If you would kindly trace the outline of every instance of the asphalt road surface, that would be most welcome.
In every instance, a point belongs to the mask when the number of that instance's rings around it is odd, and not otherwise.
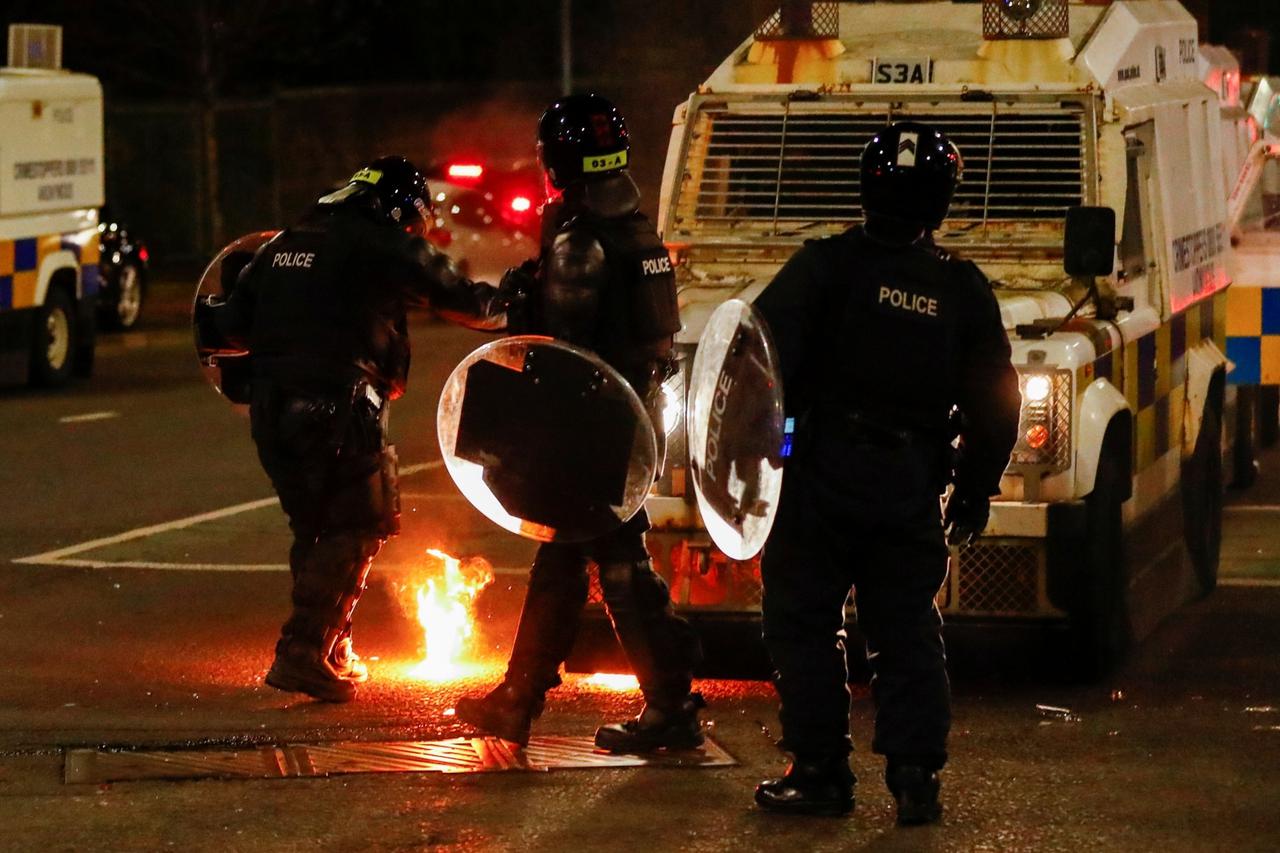
[[[199,377],[176,301],[141,331],[103,339],[95,378],[60,391],[0,390],[0,837],[2,850],[850,850],[1277,850],[1280,842],[1280,454],[1266,458],[1260,484],[1228,507],[1221,589],[1167,618],[1116,676],[1099,685],[1072,685],[1037,645],[993,632],[981,642],[952,641],[956,705],[952,763],[944,774],[945,821],[938,827],[896,830],[870,739],[870,703],[864,689],[854,692],[858,808],[851,819],[787,819],[760,813],[750,804],[753,783],[780,770],[772,689],[764,682],[705,681],[712,736],[738,763],[724,768],[636,768],[466,774],[363,774],[314,779],[150,781],[92,785],[64,783],[64,755],[77,747],[229,746],[450,738],[469,734],[448,714],[458,694],[495,681],[514,626],[531,547],[480,518],[459,499],[440,464],[434,433],[435,396],[452,366],[484,336],[423,322],[416,325],[412,391],[394,408],[393,431],[404,468],[404,534],[384,551],[358,616],[356,639],[374,678],[349,707],[315,703],[262,686],[275,635],[287,609],[287,533],[241,419]],[[429,547],[487,558],[497,579],[481,598],[480,647],[488,661],[466,679],[433,685],[410,674],[423,644],[403,587],[419,574]],[[637,712],[637,694],[593,686],[576,677],[555,693],[537,733],[588,737],[598,723]]]

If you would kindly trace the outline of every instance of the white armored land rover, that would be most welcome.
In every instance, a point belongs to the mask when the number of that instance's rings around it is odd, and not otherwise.
[[[1104,5],[1047,0],[981,2],[790,2],[735,51],[675,113],[660,209],[661,230],[679,267],[684,353],[690,353],[711,310],[730,297],[753,299],[804,240],[838,232],[858,221],[859,152],[878,127],[909,117],[936,125],[957,143],[965,160],[964,180],[937,242],[978,263],[994,283],[1023,384],[1021,434],[984,538],[957,552],[938,603],[949,618],[1060,624],[1070,629],[1080,667],[1100,672],[1177,604],[1213,588],[1217,575],[1223,486],[1224,423],[1234,415],[1224,348],[1229,262],[1218,95],[1200,81],[1196,20],[1174,0],[1122,0]],[[650,545],[680,609],[702,626],[715,654],[717,628],[758,619],[759,562],[734,562],[715,550],[702,528],[687,478],[682,426],[672,417],[668,470],[647,506],[656,526]],[[1070,279],[1063,271],[1064,218],[1068,208],[1089,204],[1116,211],[1116,273],[1097,282]],[[678,376],[668,390],[674,402],[683,393]]]

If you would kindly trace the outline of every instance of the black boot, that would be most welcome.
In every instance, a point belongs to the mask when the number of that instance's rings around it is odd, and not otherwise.
[[[890,764],[886,771],[886,782],[897,803],[897,823],[906,826],[934,823],[941,819],[942,807],[939,801],[940,783],[937,772],[917,765]]]
[[[641,714],[634,719],[618,724],[605,725],[597,729],[594,742],[598,748],[617,753],[645,753],[660,749],[677,750],[695,749],[705,743],[697,713],[707,705],[700,693],[690,693],[679,702],[658,704],[647,703]]]
[[[329,651],[320,644],[309,643],[302,639],[285,636],[278,642],[273,663],[265,678],[265,683],[274,688],[288,692],[301,692],[323,701],[342,703],[351,701],[356,697],[357,687],[355,682],[342,676],[329,661]]]
[[[523,746],[527,745],[530,737],[532,721],[540,716],[545,704],[543,693],[526,686],[508,681],[504,681],[483,697],[464,697],[458,700],[455,710],[456,718],[486,733]]]
[[[782,813],[808,815],[839,816],[847,814],[854,808],[854,792],[855,778],[849,766],[847,757],[842,756],[795,757],[782,778],[763,781],[755,789],[755,800],[758,805],[768,810]]]
[[[337,534],[318,541],[305,550],[305,558],[294,576],[292,594],[293,612],[283,628],[272,665],[265,679],[266,684],[282,691],[301,692],[323,701],[347,703],[356,697],[361,666],[349,646],[351,618],[363,592],[372,562],[382,544],[382,539],[351,534]]]

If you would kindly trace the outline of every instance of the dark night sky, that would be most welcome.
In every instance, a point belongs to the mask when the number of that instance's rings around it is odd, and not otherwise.
[[[558,0],[148,0],[0,0],[0,22],[30,20],[65,24],[66,66],[98,73],[113,95],[131,97],[188,97],[205,94],[206,75],[200,61],[200,33],[208,31],[217,95],[254,95],[276,86],[303,86],[386,81],[555,79],[559,73]],[[575,0],[576,71],[583,76],[635,75],[678,68],[699,80],[777,5],[777,0]],[[1275,0],[1187,0],[1187,6],[1211,17],[1210,39],[1235,45],[1241,27],[1270,28],[1272,32],[1271,69],[1280,72],[1280,19]]]

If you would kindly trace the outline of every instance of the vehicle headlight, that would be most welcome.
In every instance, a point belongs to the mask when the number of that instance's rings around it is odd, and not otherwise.
[[[1022,390],[1024,402],[1039,404],[1044,402],[1049,396],[1052,386],[1049,376],[1042,374],[1032,374],[1025,377]]]
[[[1025,369],[1020,371],[1020,387],[1022,402],[1018,439],[1012,455],[1012,465],[1044,468],[1051,472],[1066,470],[1070,466],[1071,438],[1072,370]]]
[[[661,416],[666,435],[670,436],[680,426],[685,406],[685,387],[684,378],[681,373],[677,373],[661,385]]]

